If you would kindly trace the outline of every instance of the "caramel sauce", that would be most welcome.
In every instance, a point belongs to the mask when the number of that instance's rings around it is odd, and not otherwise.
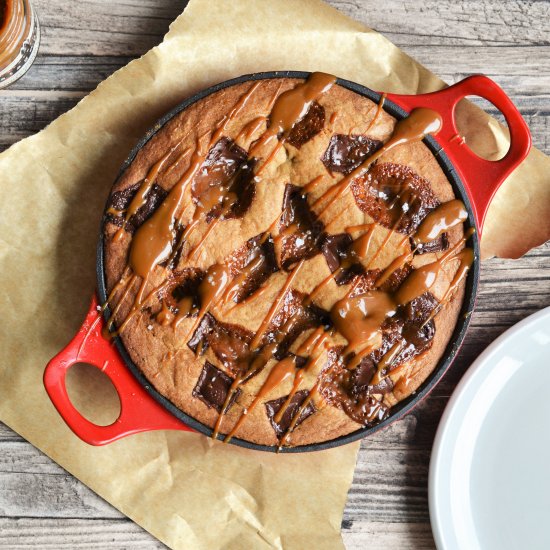
[[[306,114],[313,101],[317,99],[330,90],[336,81],[336,76],[318,72],[312,73],[306,81],[297,85],[293,88],[284,92],[279,96],[274,104],[269,117],[270,121],[270,126],[268,132],[271,134],[281,134],[286,137],[296,122]]]
[[[376,260],[379,256],[382,251],[384,250],[393,234],[394,234],[397,227],[401,221],[401,216],[389,231],[379,247],[369,261],[366,267],[368,268],[373,265]]]
[[[259,84],[255,83],[237,102],[230,113],[219,122],[204,151],[197,145],[186,171],[151,217],[137,229],[130,246],[129,269],[112,291],[109,300],[122,289],[122,294],[113,312],[109,327],[137,281],[141,279],[133,305],[117,332],[121,331],[133,316],[166,282],[143,298],[150,275],[159,264],[172,257],[211,210],[221,205],[221,215],[210,222],[198,243],[187,255],[188,260],[195,257],[214,228],[239,198],[225,185],[212,185],[201,194],[190,222],[180,235],[176,246],[176,225],[182,217],[185,195],[196,178],[209,150],[222,136],[228,124],[242,109]],[[473,252],[468,248],[460,250],[467,238],[468,234],[436,261],[413,270],[394,294],[379,289],[394,272],[410,262],[415,251],[408,251],[393,260],[376,280],[374,289],[357,293],[360,277],[355,280],[344,297],[336,302],[330,310],[330,319],[335,329],[348,343],[342,354],[351,357],[346,368],[353,369],[382,344],[382,326],[400,308],[431,289],[445,263],[457,259],[460,264],[437,311],[449,300],[464,278],[474,259]],[[308,80],[274,97],[267,117],[257,117],[243,128],[236,139],[250,139],[268,119],[268,127],[247,153],[249,159],[262,147],[276,140],[276,144],[256,172],[257,177],[275,157],[296,123],[306,115],[311,105],[335,84],[335,77],[321,73],[313,73]],[[258,251],[236,276],[232,276],[228,266],[222,263],[211,265],[197,288],[201,306],[197,312],[192,297],[184,296],[172,311],[162,300],[162,310],[156,315],[159,324],[176,328],[182,319],[196,312],[197,317],[186,339],[192,335],[207,313],[228,302],[235,301],[244,283],[263,269],[265,259]],[[299,313],[293,313],[273,335],[270,331],[270,343],[262,344],[267,330],[271,326],[305,261],[301,259],[291,270],[249,344],[251,354],[243,370],[233,379],[213,431],[213,437],[217,437],[227,410],[245,382],[260,372],[276,354],[278,347],[300,322]],[[330,333],[319,325],[297,349],[297,354],[284,356],[271,368],[261,388],[226,436],[225,441],[231,440],[250,412],[269,394],[290,378],[294,377],[291,391],[273,419],[280,421],[303,381],[304,373],[313,368],[323,359]],[[429,109],[416,109],[405,119],[398,122],[389,141],[336,184],[328,188],[310,207],[320,206],[317,219],[348,190],[352,182],[363,176],[382,155],[395,147],[421,140],[428,134],[438,133],[442,123],[440,115]],[[432,240],[464,221],[467,215],[464,205],[457,199],[437,207],[425,217],[415,234],[403,236],[402,245],[411,235],[416,244]],[[126,211],[123,225],[118,234],[144,203],[151,187],[179,143],[152,166]],[[346,233],[363,232],[351,244],[352,256],[362,259],[369,253],[376,223],[346,227]],[[280,447],[285,445],[304,411],[314,400],[323,401],[319,390],[322,377],[330,373],[330,368],[322,373],[292,418],[288,428],[280,440]],[[396,343],[380,358],[371,385],[381,381],[404,346],[402,339]],[[344,262],[301,301],[302,307],[309,307],[316,293],[349,266]],[[411,189],[403,187],[387,207],[413,203],[416,199]],[[400,222],[399,218],[369,261],[370,266],[386,245]],[[378,395],[379,401],[369,404],[367,419],[374,419],[381,409],[383,395]],[[261,247],[281,219],[281,212],[258,241]],[[302,187],[305,195],[322,182],[323,176],[318,176]],[[291,223],[279,232],[278,239],[295,232],[298,223]],[[269,287],[265,283],[238,305],[246,304]],[[375,124],[383,110],[384,95],[368,128]],[[305,365],[299,369],[296,362],[300,354],[305,354]],[[231,355],[231,340],[222,343],[226,354]],[[196,351],[198,355],[204,343],[200,341]],[[437,313],[435,309],[424,325]]]
[[[128,222],[132,216],[136,214],[139,209],[144,205],[148,194],[165,164],[173,152],[179,145],[179,143],[175,146],[152,166],[129,205],[126,211],[123,225],[119,229],[115,235],[114,240],[120,240]]]
[[[356,253],[359,258],[364,258],[367,254],[371,244],[373,235],[374,234],[375,224],[371,224],[366,233],[362,235],[355,240],[352,245],[352,250]]]
[[[468,218],[468,213],[462,201],[455,199],[442,204],[437,208],[428,214],[419,227],[414,238],[415,243],[424,243],[435,239],[445,232],[459,224],[464,222]]]
[[[245,125],[239,133],[235,139],[236,143],[242,140],[247,140],[259,130],[266,121],[267,117],[263,116],[259,116],[254,119]]]
[[[281,439],[278,448],[279,451],[287,442],[299,419],[306,408],[316,397],[319,397],[319,382],[317,382],[310,391],[308,395],[293,417],[288,429]]]
[[[236,377],[233,382],[228,392],[221,412],[218,417],[211,438],[216,439],[219,433],[228,406],[239,387],[244,381],[254,376],[261,371],[272,357],[278,344],[274,342],[263,347],[254,358],[248,370],[243,374]]]
[[[465,243],[466,236],[460,240],[439,259],[433,262],[417,268],[413,270],[397,291],[396,298],[398,304],[406,304],[419,296],[430,290],[435,283],[439,274],[445,263],[456,256],[459,248]]]
[[[172,245],[174,238],[174,227],[176,220],[176,215],[182,204],[186,190],[193,180],[205,158],[205,154],[197,149],[193,153],[189,167],[182,177],[171,190],[166,198],[150,219],[139,228],[133,238],[130,249],[129,262],[130,266],[135,273],[143,279],[147,279],[154,268],[169,257],[172,250]],[[237,116],[259,85],[259,83],[255,83],[246,94],[242,96],[232,110],[218,126],[211,137],[208,149],[214,145],[224,132],[227,124]]]
[[[392,135],[388,142],[366,160],[348,175],[341,180],[337,185],[327,191],[313,206],[314,206],[323,199],[328,199],[326,203],[317,214],[320,217],[343,193],[347,191],[354,180],[363,175],[373,163],[386,153],[398,146],[421,141],[429,134],[433,135],[438,133],[442,126],[442,120],[440,115],[436,111],[425,108],[417,108],[412,111],[408,117],[397,122]]]
[[[312,191],[323,181],[324,177],[323,175],[319,175],[303,187],[304,193],[309,193]]]
[[[362,295],[344,298],[336,302],[331,309],[331,318],[337,331],[349,342],[349,351],[358,349],[361,345],[373,343],[375,339],[379,334],[382,325],[386,317],[393,315],[396,310],[396,304],[390,295],[384,292],[375,290]]]
[[[292,388],[287,398],[279,410],[273,418],[275,422],[279,423],[291,402],[293,397],[298,391],[299,387],[303,380],[303,370],[297,370],[294,375],[294,380]]]
[[[274,417],[274,422],[280,422],[294,396],[297,392],[303,380],[304,372],[314,369],[323,357],[322,351],[328,338],[328,333],[324,332],[320,326],[308,339],[308,344],[303,343],[297,351],[298,354],[305,353],[309,358],[304,368],[296,371],[294,378],[293,386],[287,398],[277,413]],[[323,332],[319,335],[319,329]],[[310,341],[313,336],[315,337]]]
[[[240,272],[227,286],[222,299],[224,303],[230,301],[236,301],[239,292],[244,282],[251,276],[253,276],[264,268],[266,260],[259,247],[255,247],[253,260],[246,265]]]
[[[389,266],[385,269],[377,280],[375,284],[379,287],[383,285],[391,276],[395,271],[403,267],[407,263],[412,260],[413,255],[412,252],[408,252],[399,256],[392,261]]]
[[[112,216],[118,217],[122,216],[124,213],[124,211],[121,211],[116,209],[112,207],[109,207],[108,209],[107,207],[106,214],[114,215]]]
[[[366,131],[367,132],[376,125],[376,124],[379,119],[382,112],[385,101],[387,97],[387,93],[383,93],[376,108],[376,110],[375,114]]]
[[[277,363],[270,371],[267,378],[255,397],[250,406],[244,409],[241,415],[233,427],[224,440],[226,443],[230,441],[244,421],[249,413],[257,406],[259,402],[291,376],[297,372],[296,361],[296,356],[287,357]]]
[[[283,286],[279,292],[276,298],[262,322],[256,333],[255,337],[252,341],[251,346],[253,349],[258,347],[268,326],[276,314],[283,300],[293,281],[298,274],[305,260],[303,260],[297,264],[289,274]]]
[[[171,310],[168,307],[164,301],[162,303],[162,308],[160,312],[156,316],[156,321],[162,326],[166,326],[170,325],[174,321],[175,317]]]
[[[6,68],[16,59],[31,28],[31,18],[29,15],[30,9],[28,4],[28,0],[3,0],[3,5],[0,4],[0,15],[2,15],[0,22],[0,70]]]
[[[229,313],[236,309],[249,304],[268,290],[269,286],[266,284],[261,286],[254,292],[241,302],[237,303],[227,310],[227,313]]]
[[[382,358],[378,364],[377,369],[370,384],[374,385],[378,384],[382,379],[385,376],[384,373],[386,369],[393,361],[401,351],[404,346],[404,341],[397,341],[390,349]]]

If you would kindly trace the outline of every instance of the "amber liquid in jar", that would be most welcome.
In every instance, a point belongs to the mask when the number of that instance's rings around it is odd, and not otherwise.
[[[38,49],[40,35],[37,17],[29,0],[0,0],[0,88],[6,87],[19,78],[27,71],[34,60]]]

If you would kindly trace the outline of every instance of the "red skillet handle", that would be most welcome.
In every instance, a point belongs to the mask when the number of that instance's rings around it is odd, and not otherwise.
[[[151,397],[138,382],[127,368],[115,347],[102,336],[103,318],[97,309],[98,302],[94,295],[87,316],[77,335],[65,348],[47,364],[44,375],[44,384],[47,392],[54,405],[71,430],[84,441],[92,445],[104,445],[126,436],[145,431],[167,429],[193,431],[172,415]],[[85,419],[71,402],[66,389],[65,378],[69,367],[80,362],[88,363],[97,367],[110,377],[119,395],[121,410],[118,418],[113,424],[106,426],[99,426]]]
[[[497,190],[510,173],[526,158],[531,146],[531,137],[529,129],[519,112],[505,92],[493,80],[481,75],[473,75],[454,85],[440,91],[419,95],[400,95],[388,94],[387,97],[408,111],[418,107],[427,107],[438,111],[443,119],[443,127],[436,139],[442,146],[461,177],[470,197],[479,233],[481,233],[487,210],[492,199]],[[474,154],[468,147],[464,147],[464,141],[458,134],[455,118],[455,109],[458,101],[469,95],[476,95],[485,98],[504,114],[510,133],[510,147],[505,157],[497,161],[487,161]]]

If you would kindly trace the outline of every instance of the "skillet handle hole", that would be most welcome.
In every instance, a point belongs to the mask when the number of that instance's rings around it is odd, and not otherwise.
[[[458,133],[464,140],[466,145],[476,156],[489,161],[498,161],[506,155],[510,147],[509,130],[506,120],[502,112],[487,99],[473,95],[464,98],[458,102],[455,112],[455,120]],[[472,119],[481,117],[484,124],[471,126]]]
[[[66,381],[66,386],[69,397],[75,408],[88,420],[99,426],[105,426],[110,425],[116,421],[120,414],[121,409],[120,400],[117,390],[108,376],[98,368],[86,363],[76,363],[67,370]]]

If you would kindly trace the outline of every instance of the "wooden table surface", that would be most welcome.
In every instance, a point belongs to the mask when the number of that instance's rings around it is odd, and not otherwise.
[[[344,540],[348,549],[420,549],[434,547],[429,521],[427,494],[427,479],[430,451],[438,422],[452,390],[475,357],[504,330],[537,310],[550,305],[550,242],[518,260],[490,260],[483,263],[478,303],[462,352],[443,381],[415,412],[382,433],[363,442],[342,525]],[[420,2],[357,0],[330,0],[331,4],[382,33],[451,84],[469,73],[483,72],[497,81],[511,96],[531,128],[535,145],[550,155],[550,2],[546,0],[424,0]],[[103,79],[159,42],[173,19],[181,12],[185,3],[172,0],[34,0],[42,27],[42,41],[38,58],[28,74],[10,88],[0,93],[0,151],[22,138],[36,132],[77,103]],[[17,435],[0,423],[0,548],[163,548],[165,547]]]

